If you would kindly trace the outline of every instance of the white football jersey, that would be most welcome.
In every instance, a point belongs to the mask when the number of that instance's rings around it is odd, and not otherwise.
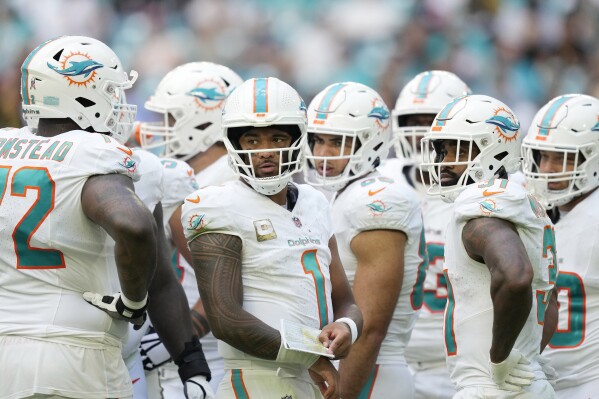
[[[428,259],[428,267],[423,288],[423,305],[406,351],[406,357],[409,363],[414,364],[418,362],[441,364],[445,362],[443,339],[443,317],[447,300],[447,283],[443,272],[446,231],[452,211],[453,204],[445,202],[439,196],[421,196],[421,205],[425,229],[426,244]]]
[[[360,232],[372,230],[399,230],[405,233],[407,237],[404,259],[404,276],[400,295],[384,340],[381,346],[377,360],[377,364],[405,363],[404,350],[408,342],[422,302],[422,284],[426,271],[427,262],[424,245],[423,225],[418,196],[410,186],[381,175],[376,171],[351,183],[334,201],[332,207],[332,215],[334,230],[342,263],[345,269],[349,282],[353,286],[357,265],[357,259],[351,250],[351,242]]]
[[[201,171],[196,174],[196,181],[200,187],[204,187],[212,185],[220,185],[230,181],[238,180],[238,177],[230,166],[228,159],[228,155],[224,155]]]
[[[135,191],[136,193],[150,211],[153,212],[158,202],[161,202],[164,195],[163,184],[163,168],[159,158],[154,154],[140,148],[132,148],[133,152],[139,157],[139,172],[141,177],[140,180],[134,183]]]
[[[106,250],[112,240],[107,233],[85,215],[82,207],[81,192],[89,176],[118,173],[138,179],[138,160],[132,151],[105,135],[80,131],[72,131],[49,138],[32,135],[26,127],[18,131],[0,131],[0,303],[0,335],[15,334],[32,337],[38,337],[86,347],[119,346],[120,340],[126,333],[128,323],[114,319],[85,301],[82,296],[83,291],[111,293],[111,279],[113,264]]]
[[[558,260],[560,271],[557,281],[559,308],[558,327],[543,355],[547,355],[558,374],[557,390],[578,386],[593,380],[598,384],[597,391],[599,393],[599,245],[595,246],[599,241],[599,190],[596,190],[560,219],[555,225],[556,239],[559,244]]]
[[[490,293],[490,274],[487,266],[471,259],[465,250],[462,241],[462,229],[469,220],[484,217],[493,217],[507,220],[515,226],[528,254],[534,273],[532,285],[532,307],[526,322],[514,345],[529,361],[538,378],[545,378],[537,361],[539,354],[545,312],[551,292],[557,277],[556,251],[553,226],[539,202],[521,186],[502,179],[493,179],[470,185],[456,199],[447,232],[445,251],[445,269],[449,293],[445,314],[444,336],[448,366],[452,380],[458,390],[467,386],[496,387],[489,374],[489,352],[491,345],[493,321],[493,305]]]
[[[328,244],[332,234],[329,206],[323,195],[308,185],[297,185],[298,197],[294,209],[290,211],[257,192],[241,181],[234,181],[221,186],[212,186],[203,188],[186,198],[183,208],[182,223],[189,242],[200,235],[210,233],[228,234],[240,237],[243,243],[242,254],[243,308],[271,327],[279,330],[281,318],[316,328],[321,328],[333,320],[333,312],[331,300],[331,285],[329,267],[331,256]],[[252,357],[220,341],[219,350],[224,359],[251,359]]]
[[[168,221],[175,210],[178,206],[182,205],[185,198],[199,187],[195,179],[195,175],[193,170],[186,162],[176,159],[164,158],[160,160],[164,170],[164,191],[162,199],[162,204],[164,212],[164,217],[165,227],[168,226]]]

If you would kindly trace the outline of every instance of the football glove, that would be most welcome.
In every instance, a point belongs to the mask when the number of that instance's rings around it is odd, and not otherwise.
[[[185,381],[184,386],[184,394],[187,399],[214,399],[215,396],[211,387],[205,376],[197,375]]]
[[[96,293],[88,292],[84,292],[83,297],[87,302],[98,308],[106,313],[112,318],[126,321],[132,323],[135,330],[139,330],[143,325],[147,317],[146,311],[148,303],[148,296],[140,304],[126,298],[122,293],[118,293],[111,295],[103,295]]]
[[[535,376],[528,359],[524,356],[516,349],[512,349],[508,357],[500,363],[489,362],[490,366],[490,373],[493,380],[498,386],[501,389],[515,392],[520,391],[525,387],[530,385],[533,381]]]
[[[147,334],[143,336],[140,345],[140,352],[143,362],[143,366],[146,371],[151,371],[163,365],[171,360],[171,357],[163,343],[153,327],[151,327]]]

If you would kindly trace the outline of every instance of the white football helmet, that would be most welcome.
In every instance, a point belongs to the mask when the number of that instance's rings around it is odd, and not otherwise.
[[[377,92],[365,85],[353,82],[344,82],[330,85],[315,96],[308,108],[308,145],[306,158],[315,169],[319,160],[324,162],[322,174],[318,170],[313,173],[309,173],[305,169],[305,181],[313,185],[336,191],[346,186],[350,180],[365,175],[375,169],[387,156],[391,139],[390,122],[390,113],[387,106]],[[313,135],[318,133],[342,136],[341,148],[345,148],[346,141],[351,139],[351,150],[348,155],[328,156],[315,156],[312,151],[314,143]],[[342,173],[336,176],[326,176],[326,164],[328,160],[338,160],[345,159],[349,160]]]
[[[576,197],[588,192],[599,185],[599,99],[591,96],[579,94],[570,94],[554,98],[540,109],[535,116],[522,145],[524,162],[523,168],[528,188],[539,197],[544,206],[550,208],[566,204]],[[551,151],[563,154],[563,160],[562,170],[550,173],[540,173],[540,151]],[[562,190],[551,190],[547,187],[549,183],[568,181],[568,187]],[[571,171],[566,171],[566,163],[569,154],[574,160],[575,169]]]
[[[162,80],[154,93],[145,104],[145,108],[161,114],[164,122],[150,123],[141,123],[138,140],[142,148],[158,153],[163,157],[176,157],[186,160],[201,152],[205,151],[217,141],[222,141],[221,116],[226,97],[244,81],[236,73],[227,67],[209,62],[192,62],[180,66],[169,72]]]
[[[407,159],[418,164],[421,160],[420,151],[420,138],[428,132],[430,125],[422,126],[408,126],[406,122],[409,115],[430,115],[434,116],[448,103],[455,98],[471,94],[470,88],[457,76],[451,72],[436,70],[421,72],[404,86],[399,95],[392,113],[392,129],[394,137],[394,144],[397,157],[402,156]]]
[[[137,77],[137,72],[131,71],[130,78],[123,68],[119,59],[113,51],[103,43],[95,39],[81,36],[64,36],[43,43],[30,53],[22,65],[21,87],[23,116],[28,126],[35,132],[38,126],[39,119],[70,118],[82,129],[90,128],[97,132],[108,133],[121,143],[126,141],[131,133],[137,110],[137,106],[127,104],[124,91],[131,88]]]
[[[422,171],[428,171],[430,175],[430,185],[428,195],[441,195],[447,202],[453,202],[468,184],[518,171],[521,164],[521,144],[520,123],[510,108],[498,100],[484,95],[470,95],[455,99],[445,106],[437,115],[430,130],[422,140]],[[467,159],[458,159],[453,162],[442,162],[445,154],[440,152],[440,142],[444,140],[456,140],[459,149],[466,145],[468,155]],[[453,186],[442,186],[440,177],[442,168],[448,166],[466,166],[466,170],[461,175],[457,184]],[[480,152],[474,157],[475,146]]]
[[[295,89],[286,83],[276,78],[255,78],[246,81],[230,94],[225,103],[222,115],[223,139],[229,155],[229,162],[236,174],[242,178],[259,193],[266,195],[273,195],[281,191],[291,179],[293,174],[301,171],[303,164],[306,139],[307,120],[305,103]],[[266,127],[269,126],[280,127],[291,134],[293,139],[291,147],[269,149],[251,150],[242,150],[239,144],[239,139],[242,133],[254,127]],[[251,159],[251,155],[265,152],[279,152],[279,172],[277,176],[263,178],[257,177]]]

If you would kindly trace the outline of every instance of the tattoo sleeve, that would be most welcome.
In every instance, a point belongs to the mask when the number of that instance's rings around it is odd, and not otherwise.
[[[225,234],[210,233],[199,236],[190,243],[190,248],[198,286],[209,323],[215,336],[232,346],[250,355],[265,359],[274,360],[277,356],[280,345],[280,333],[255,317],[243,309],[243,289],[241,272],[242,264],[241,256],[242,242],[239,237]]]

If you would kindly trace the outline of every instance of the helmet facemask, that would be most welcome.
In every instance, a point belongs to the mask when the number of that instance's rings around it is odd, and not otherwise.
[[[239,171],[240,177],[244,180],[260,193],[267,195],[273,195],[282,190],[293,174],[301,171],[304,162],[303,155],[303,150],[305,146],[306,135],[301,134],[300,130],[297,126],[291,125],[271,125],[270,127],[289,133],[291,137],[291,145],[279,148],[242,149],[240,142],[240,138],[253,127],[241,127],[228,129],[227,135],[228,139],[226,142],[234,148],[228,148],[230,154],[229,161],[233,169]],[[270,153],[276,154],[272,157],[278,162],[278,169],[275,175],[270,177],[261,177],[256,175],[256,170],[259,165],[254,164],[257,154]]]
[[[224,133],[223,140],[228,152],[230,166],[236,174],[259,193],[265,195],[275,195],[285,188],[292,178],[293,174],[301,171],[304,163],[304,156],[307,134],[306,106],[299,95],[292,87],[276,78],[255,78],[245,82],[232,92],[226,101],[223,109],[222,122]],[[247,131],[262,128],[271,128],[285,132],[292,138],[289,146],[274,148],[241,149],[240,140]],[[254,156],[261,153],[274,153],[278,163],[278,170],[276,175],[267,177],[259,177],[256,172],[258,165],[254,164]]]
[[[564,205],[599,186],[599,99],[591,96],[579,94],[567,94],[552,99],[537,112],[522,145],[522,153],[524,160],[523,170],[527,186],[547,208]],[[549,172],[541,172],[542,157],[546,157],[544,169]],[[559,188],[564,182],[568,182],[563,188]]]
[[[352,82],[344,82],[328,86],[315,97],[308,108],[309,130],[309,143],[307,157],[310,165],[315,169],[315,173],[305,173],[304,178],[311,185],[334,191],[340,190],[352,181],[373,171],[387,156],[390,144],[389,111],[379,94],[367,86]],[[315,152],[318,136],[324,136],[320,138],[333,144],[322,143],[324,148]],[[343,170],[336,170],[336,163],[342,160],[348,161]],[[332,151],[326,148],[332,145],[339,149],[334,156]],[[329,173],[335,175],[327,175],[327,168]]]
[[[528,188],[540,198],[542,204],[548,209],[564,205],[581,195],[593,189],[596,185],[597,177],[592,177],[590,170],[593,164],[598,164],[597,148],[593,142],[585,146],[573,146],[557,149],[553,147],[546,149],[541,145],[535,148],[527,144],[523,145],[523,154],[526,166],[525,173]],[[541,150],[559,154],[562,160],[561,166],[558,170],[550,172],[541,172]],[[567,181],[567,186],[561,189],[551,189],[550,184],[559,184]],[[588,159],[584,156],[584,152],[590,155]]]
[[[429,174],[430,187],[427,191],[427,195],[439,195],[452,202],[462,190],[468,185],[480,180],[482,175],[482,168],[480,162],[480,158],[481,152],[475,140],[458,137],[445,137],[442,139],[434,139],[430,137],[424,137],[421,142],[422,153],[421,174],[425,173]],[[446,160],[447,155],[447,144],[455,142],[455,158]],[[464,169],[459,176],[453,176],[454,180],[450,182],[442,182],[444,174],[447,180],[451,177],[447,175],[455,175],[454,169],[463,169]],[[422,176],[422,181],[426,181],[424,176]]]

